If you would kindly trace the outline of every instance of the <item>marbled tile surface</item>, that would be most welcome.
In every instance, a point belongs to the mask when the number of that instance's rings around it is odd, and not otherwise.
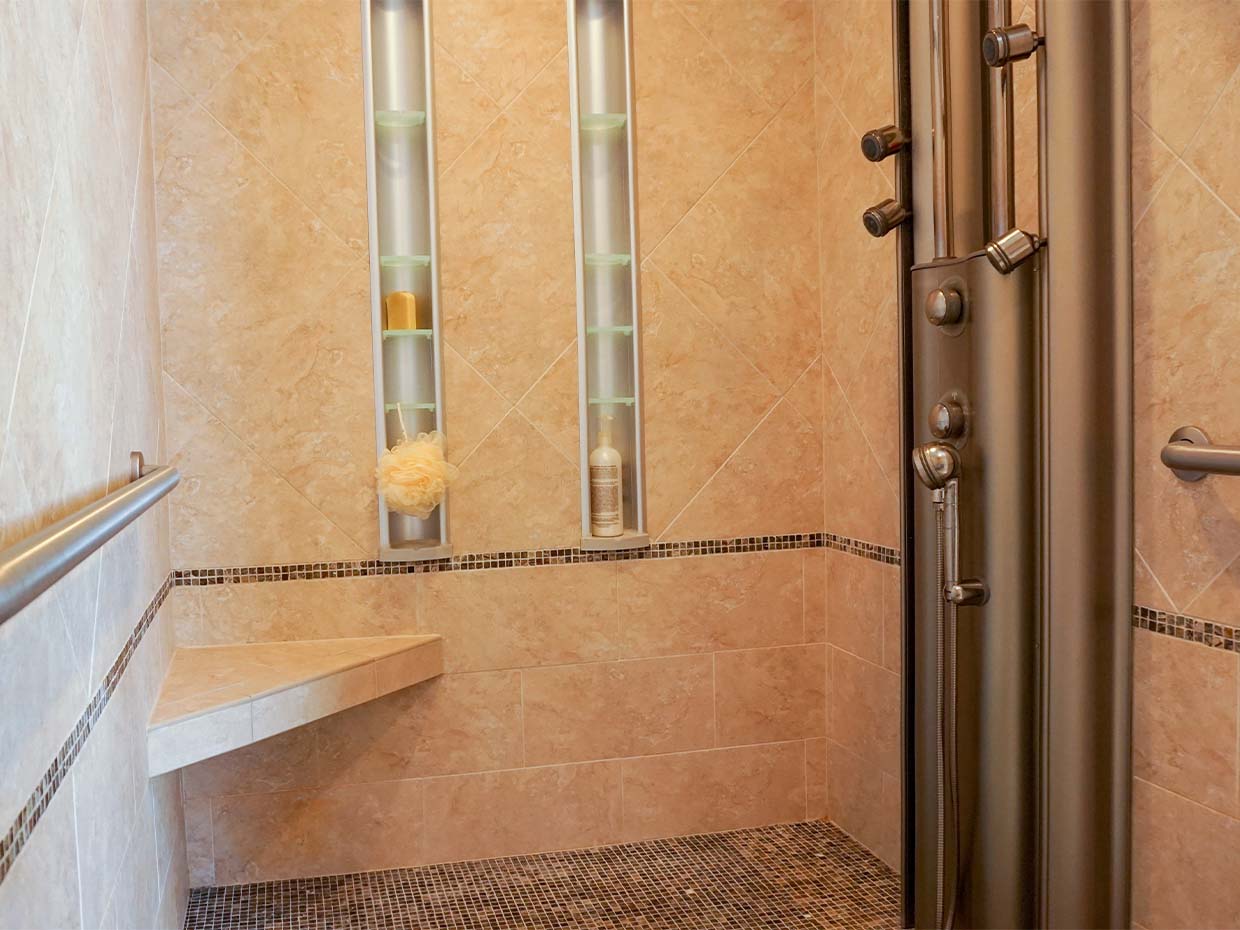
[[[185,930],[309,930],[410,927],[479,930],[640,927],[669,928],[886,928],[899,926],[899,880],[890,869],[830,822],[816,821],[725,833],[700,835],[567,852],[279,882],[196,889],[192,892]]]

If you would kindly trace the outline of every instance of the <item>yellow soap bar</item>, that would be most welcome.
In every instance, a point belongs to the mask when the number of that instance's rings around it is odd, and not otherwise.
[[[392,330],[410,330],[429,327],[419,327],[418,322],[418,309],[416,297],[413,293],[405,291],[396,291],[387,295],[385,299],[385,310],[386,318],[385,329]]]

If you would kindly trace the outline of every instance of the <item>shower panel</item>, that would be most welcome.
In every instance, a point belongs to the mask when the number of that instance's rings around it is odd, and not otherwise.
[[[897,122],[863,137],[862,153],[873,162],[896,157],[897,196],[865,212],[866,230],[899,238],[902,368],[904,636],[905,917],[916,927],[1128,927],[1131,553],[1131,265],[1128,151],[1128,20],[1124,3],[1042,0],[1036,24],[1013,24],[1008,0],[895,0],[893,8]],[[1012,63],[1035,56],[1039,91],[1039,225],[1032,231],[1015,227]]]

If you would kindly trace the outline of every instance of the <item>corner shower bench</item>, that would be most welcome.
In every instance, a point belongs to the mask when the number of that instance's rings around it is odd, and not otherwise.
[[[371,637],[176,648],[148,727],[149,775],[159,775],[250,744],[442,674],[443,670],[442,638],[436,634]]]

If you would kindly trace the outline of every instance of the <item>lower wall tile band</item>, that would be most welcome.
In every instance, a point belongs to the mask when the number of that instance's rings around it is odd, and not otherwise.
[[[657,543],[645,549],[611,552],[584,551],[577,547],[470,554],[426,562],[385,562],[373,560],[178,570],[169,574],[144,612],[93,697],[17,817],[0,840],[0,882],[4,881],[29,837],[66,777],[115,691],[139,645],[173,587],[460,571],[634,560],[698,557],[737,553],[820,548],[835,550],[886,564],[900,564],[900,553],[895,549],[831,533],[810,533]],[[1240,628],[1142,606],[1134,606],[1133,627],[1233,652],[1240,652]]]

